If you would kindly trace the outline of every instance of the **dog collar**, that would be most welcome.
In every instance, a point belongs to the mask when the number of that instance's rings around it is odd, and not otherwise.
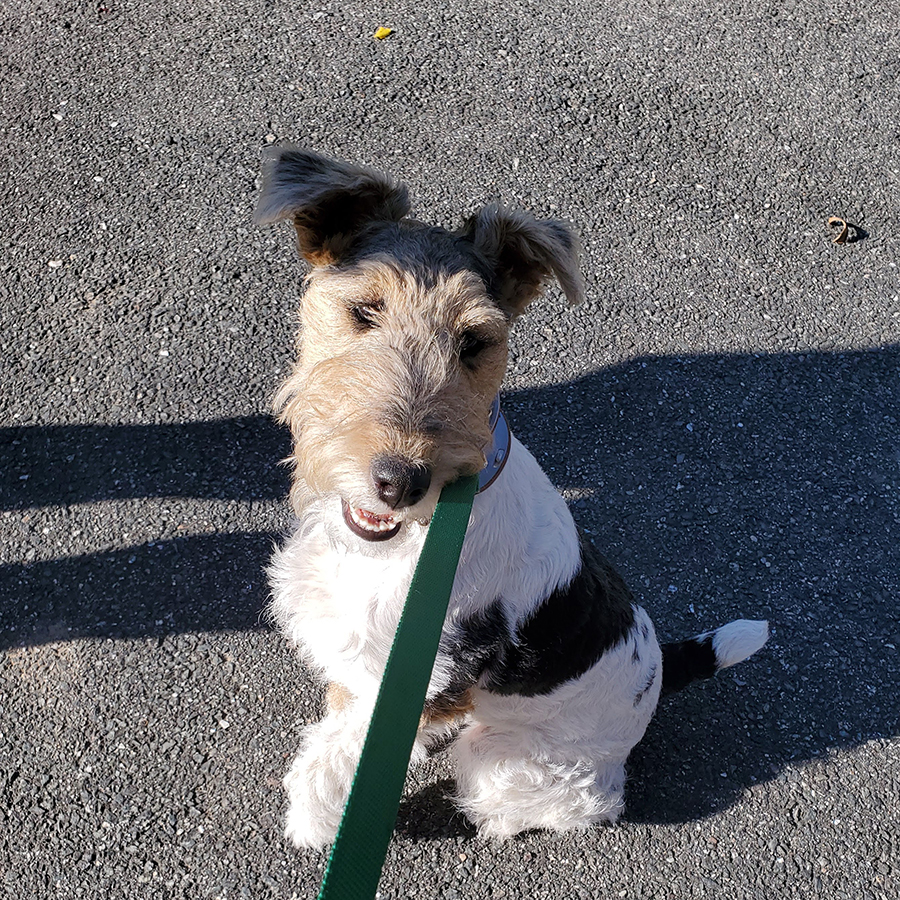
[[[479,478],[477,492],[480,493],[487,489],[496,479],[504,467],[509,455],[511,444],[511,431],[500,406],[499,393],[494,399],[491,406],[489,423],[492,437],[491,443],[485,449],[487,464],[479,474]]]

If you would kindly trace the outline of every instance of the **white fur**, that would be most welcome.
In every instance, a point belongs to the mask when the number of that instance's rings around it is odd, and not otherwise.
[[[642,738],[657,704],[661,683],[660,650],[647,613],[638,608],[635,626],[627,639],[603,655],[598,663],[581,677],[556,689],[550,695],[533,697],[505,696],[477,690],[470,726],[464,730],[455,746],[460,806],[485,835],[504,838],[534,827],[561,831],[583,828],[601,822],[614,822],[624,807],[624,763],[632,747]],[[635,665],[631,659],[636,642],[640,645],[641,665]],[[641,625],[647,624],[647,638],[641,637]],[[640,702],[634,700],[643,691]]]
[[[661,680],[660,650],[647,614],[638,608],[632,632],[582,676],[545,696],[503,696],[476,688],[474,710],[456,748],[460,805],[486,835],[507,836],[529,828],[572,829],[615,819],[622,808],[625,758],[644,732],[656,706]],[[284,782],[290,799],[286,833],[297,846],[321,846],[333,838],[350,785],[399,617],[425,535],[425,527],[405,523],[400,536],[378,545],[354,537],[343,521],[337,496],[311,505],[284,547],[276,552],[270,572],[273,594],[272,611],[283,633],[299,647],[305,659],[327,679],[346,687],[356,699],[347,707],[306,729],[304,744]],[[445,630],[501,598],[511,633],[557,586],[566,584],[579,569],[579,538],[567,506],[529,452],[513,438],[508,464],[492,487],[476,497],[448,609]],[[431,697],[447,685],[440,656],[428,688]],[[641,643],[639,665],[632,660],[636,640]],[[422,740],[414,750],[414,762],[425,753]]]
[[[713,634],[712,646],[715,654],[718,668],[726,668],[743,661],[761,648],[769,638],[768,622],[756,620],[736,620],[717,629]]]
[[[301,649],[305,659],[331,681],[339,683],[357,697],[374,699],[427,529],[415,523],[405,524],[400,535],[384,543],[369,543],[350,533],[343,520],[339,497],[331,497],[311,505],[284,547],[276,551],[270,570],[273,598],[271,609],[282,632]],[[445,629],[502,598],[511,628],[525,619],[557,585],[568,582],[579,567],[579,539],[568,508],[526,448],[513,438],[509,462],[491,488],[476,497],[450,600]],[[433,676],[429,697],[444,688],[438,670]]]

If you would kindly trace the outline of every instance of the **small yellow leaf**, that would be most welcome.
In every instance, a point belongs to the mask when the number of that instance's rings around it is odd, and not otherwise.
[[[392,29],[384,27],[378,27],[374,34],[374,38],[381,40],[387,37],[393,33]]]

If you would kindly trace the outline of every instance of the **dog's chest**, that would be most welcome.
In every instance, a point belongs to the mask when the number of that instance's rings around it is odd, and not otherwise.
[[[381,558],[345,552],[314,536],[301,537],[298,533],[275,557],[273,568],[273,611],[283,632],[299,646],[308,660],[323,672],[329,680],[338,682],[357,696],[376,690],[387,659],[415,566],[416,554]]]

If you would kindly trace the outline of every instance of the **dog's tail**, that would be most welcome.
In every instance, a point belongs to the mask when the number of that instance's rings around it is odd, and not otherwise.
[[[695,680],[712,677],[717,671],[745,660],[765,644],[769,636],[768,621],[736,620],[713,631],[701,634],[685,641],[662,644],[663,669],[662,694],[669,694],[680,690]]]

